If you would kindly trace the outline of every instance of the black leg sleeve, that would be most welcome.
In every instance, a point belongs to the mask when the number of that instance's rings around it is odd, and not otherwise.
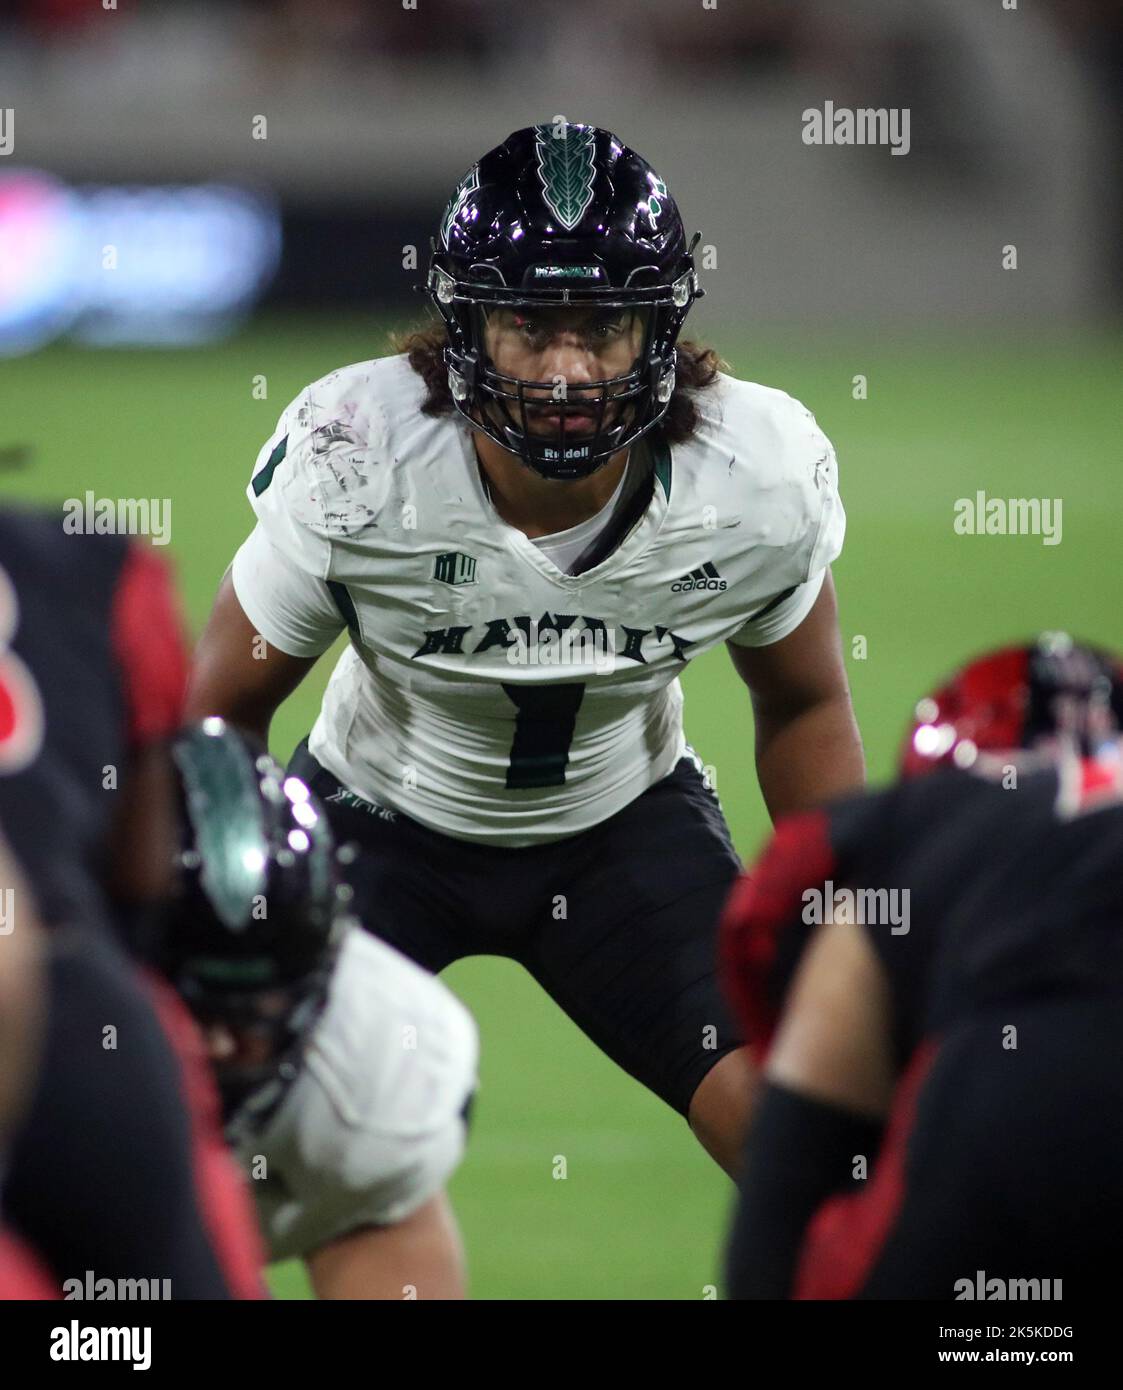
[[[784,1299],[791,1295],[796,1262],[808,1221],[820,1204],[836,1192],[853,1188],[853,1160],[859,1153],[871,1160],[881,1139],[882,1123],[852,1111],[830,1105],[770,1082],[765,1088],[747,1142],[736,1210],[727,1255],[727,1290],[731,1299]]]

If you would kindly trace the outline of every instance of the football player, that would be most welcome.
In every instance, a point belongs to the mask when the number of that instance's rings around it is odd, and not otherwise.
[[[4,887],[0,905],[0,1105],[0,1179],[2,1183],[4,1144],[26,1103],[30,1080],[37,1068],[43,1025],[42,995],[44,982],[41,934],[36,910],[7,845],[0,835],[0,886]]]
[[[122,945],[122,930],[165,871],[160,828],[172,824],[158,739],[181,719],[188,655],[168,570],[152,551],[120,535],[64,535],[57,513],[4,507],[0,513],[0,816],[13,863],[0,865],[0,897],[14,905],[0,948],[30,944],[33,919],[42,924],[44,1025],[40,1055],[27,1104],[12,1137],[3,1194],[4,1219],[48,1268],[56,1293],[67,1280],[167,1279],[176,1299],[261,1298],[260,1247],[249,1197],[223,1143],[206,1066],[184,1042],[186,1013],[176,1000],[156,998]]]
[[[1123,1081],[1117,1061],[1123,1041],[1123,669],[1116,658],[1056,635],[976,660],[918,708],[897,786],[782,821],[756,868],[735,889],[722,925],[724,970],[743,1030],[764,1069],[764,1083],[750,1131],[728,1266],[729,1291],[738,1298],[1015,1298],[1008,1281],[1055,1281],[1031,1296],[1068,1298],[1115,1263],[1123,1230]]]
[[[0,837],[0,884],[4,887],[0,925],[0,1300],[54,1298],[59,1294],[48,1273],[30,1249],[3,1225],[3,1185],[7,1143],[24,1111],[38,1067],[43,1030],[45,973],[42,957],[42,933],[29,891],[5,843]]]
[[[156,962],[199,1022],[222,1096],[228,1137],[249,1177],[272,1258],[303,1257],[318,1296],[344,1299],[463,1298],[464,1276],[458,1231],[443,1189],[463,1153],[469,1103],[476,1087],[477,1037],[470,1015],[442,984],[346,916],[347,889],[337,880],[335,843],[322,808],[301,782],[215,717],[177,736],[172,748],[180,793],[182,838],[177,887],[155,953]]]
[[[344,629],[351,642],[334,669],[318,720],[291,762],[359,853],[350,873],[358,918],[434,973],[467,954],[501,954],[520,962],[604,1052],[688,1119],[706,1149],[731,1172],[738,1161],[748,1065],[717,985],[715,947],[718,912],[740,866],[713,787],[684,739],[679,675],[693,657],[723,641],[753,699],[759,785],[774,817],[860,785],[864,766],[842,661],[830,569],[845,529],[833,449],[807,409],[781,391],[728,377],[714,352],[678,338],[700,286],[678,208],[654,168],[607,130],[562,122],[517,131],[468,170],[442,217],[426,280],[437,324],[410,337],[402,354],[337,369],[299,393],[262,449],[247,492],[258,521],[224,577],[193,668],[189,715],[221,715],[266,737],[272,714]]]

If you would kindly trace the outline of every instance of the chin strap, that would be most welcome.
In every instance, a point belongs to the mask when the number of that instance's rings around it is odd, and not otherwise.
[[[642,440],[630,447],[626,468],[633,476],[622,492],[613,517],[606,527],[576,559],[569,569],[569,574],[582,574],[600,563],[616,550],[646,512],[652,498],[654,489],[654,473],[653,456]],[[638,466],[632,467],[633,455]]]

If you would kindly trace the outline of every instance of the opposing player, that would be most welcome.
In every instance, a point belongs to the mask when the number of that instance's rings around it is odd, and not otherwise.
[[[42,958],[42,931],[31,895],[2,837],[0,837],[0,883],[3,887],[0,939],[0,1300],[54,1298],[59,1292],[36,1255],[4,1225],[3,1192],[8,1143],[24,1112],[38,1070],[44,1025],[45,968]]]
[[[155,1000],[120,940],[140,901],[156,891],[170,854],[158,831],[171,823],[158,742],[181,716],[188,657],[168,571],[152,552],[120,535],[64,535],[57,513],[3,507],[0,511],[0,819],[14,862],[0,864],[0,897],[16,905],[11,932],[0,943],[30,943],[33,920],[42,925],[42,1041],[27,1103],[11,1136],[2,1196],[5,1221],[47,1268],[56,1294],[71,1280],[167,1280],[176,1300],[262,1297],[260,1245],[250,1201],[223,1144],[206,1067],[181,1041],[190,1022],[178,1000]]]
[[[471,1016],[443,985],[346,916],[347,891],[337,878],[335,844],[324,812],[302,783],[218,718],[184,731],[172,744],[180,794],[182,838],[178,884],[155,957],[200,1024],[223,1098],[227,1133],[250,1180],[272,1259],[303,1256],[318,1296],[350,1299],[459,1298],[465,1287],[459,1236],[443,1187],[463,1154],[469,1105],[476,1082],[477,1038]]]
[[[703,1144],[730,1172],[738,1162],[748,1066],[716,981],[716,919],[739,865],[716,795],[684,740],[679,675],[694,656],[724,641],[753,698],[759,782],[772,815],[800,809],[862,782],[862,756],[841,657],[831,567],[845,529],[832,447],[807,410],[783,392],[729,378],[714,351],[678,341],[687,312],[701,292],[681,219],[661,177],[607,130],[561,122],[517,131],[463,177],[442,219],[426,282],[440,325],[413,335],[403,354],[335,370],[296,397],[260,454],[248,491],[258,525],[234,558],[197,651],[188,707],[192,718],[219,714],[264,736],[276,709],[345,628],[352,640],[334,670],[318,720],[290,766],[320,795],[341,836],[361,846],[350,875],[358,917],[432,972],[468,954],[495,953],[518,960],[601,1049],[688,1119]]]
[[[750,1132],[729,1262],[729,1289],[735,1298],[1072,1298],[1114,1265],[1123,1231],[1123,1089],[1118,1062],[1123,1038],[1123,669],[1115,658],[1055,635],[979,659],[919,706],[897,786],[782,821],[760,861],[734,892],[723,923],[723,958],[742,1027],[764,1068],[764,1086]]]

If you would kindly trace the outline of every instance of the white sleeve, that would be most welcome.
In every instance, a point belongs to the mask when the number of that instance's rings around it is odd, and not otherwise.
[[[738,646],[757,647],[770,645],[793,632],[807,616],[819,595],[827,572],[825,567],[810,579],[794,588],[790,594],[775,605],[769,603],[727,640]]]
[[[320,656],[330,647],[346,624],[331,595],[328,583],[287,560],[270,540],[263,525],[259,523],[237,552],[231,564],[231,578],[236,596],[249,621],[270,644],[288,656],[309,658]]]
[[[243,1162],[265,1158],[268,1179],[253,1183],[259,1214],[274,1259],[306,1254],[360,1227],[393,1225],[405,1220],[444,1188],[464,1153],[467,1133],[466,1108],[477,1082],[478,1035],[470,1013],[446,986],[386,944],[357,926],[347,934],[335,969],[327,1005],[306,1047],[301,1071],[287,1099],[263,1133],[248,1137],[240,1149]]]
[[[463,1155],[466,1139],[465,1107],[476,1086],[479,1036],[469,1011],[442,983],[388,945],[358,927],[349,937],[340,958],[331,1002],[306,1057],[306,1067],[320,1090],[325,1113],[334,1111],[336,1131],[344,1121],[344,1134],[331,1165],[348,1194],[346,1213],[341,1212],[336,1234],[363,1224],[390,1225],[402,1221],[442,1190]]]

